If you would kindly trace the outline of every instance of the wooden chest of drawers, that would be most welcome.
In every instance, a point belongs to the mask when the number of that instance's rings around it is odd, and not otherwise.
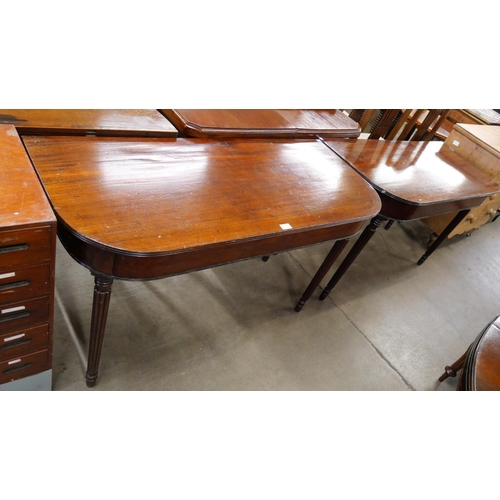
[[[39,180],[28,158],[23,145],[14,127],[0,124],[0,197],[2,201],[0,211],[0,388],[12,381],[49,371],[52,366],[52,335],[53,325],[56,221]]]
[[[492,177],[500,185],[500,127],[489,125],[467,124],[456,124],[442,147],[454,150],[461,156]],[[477,229],[494,218],[500,208],[500,194],[493,194],[481,206],[474,208],[460,224],[450,233],[449,238],[458,234],[469,233]],[[436,234],[440,234],[457,213],[452,213],[441,216],[422,219]]]

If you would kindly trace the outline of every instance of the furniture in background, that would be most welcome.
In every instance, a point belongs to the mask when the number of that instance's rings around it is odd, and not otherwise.
[[[339,254],[348,238],[357,233],[365,223],[380,211],[380,200],[375,190],[342,160],[318,141],[252,140],[219,141],[199,139],[136,139],[124,138],[24,136],[24,142],[57,216],[59,237],[64,247],[75,260],[88,268],[95,277],[95,284],[86,380],[90,388],[96,383],[113,279],[144,280],[165,277],[323,242],[337,240],[335,247]]]
[[[0,196],[2,208],[0,212],[0,390],[35,389],[50,390],[52,378],[52,350],[55,266],[56,220],[15,128],[10,125],[0,125],[0,148],[2,160],[0,164]]]
[[[424,142],[414,141],[387,141],[359,139],[355,141],[341,140],[329,140],[324,142],[334,153],[344,160],[376,189],[382,201],[381,211],[364,230],[321,294],[320,300],[324,300],[341,278],[381,224],[389,220],[408,221],[459,210],[458,214],[419,260],[417,264],[422,264],[434,251],[460,221],[464,218],[471,208],[480,204],[489,196],[497,192],[500,188],[491,178],[453,151],[442,147],[442,143],[435,141]],[[328,255],[295,307],[295,311],[300,311],[331,267],[332,263]]]
[[[456,124],[442,147],[455,152],[489,176],[496,182],[500,184],[500,127],[474,124]],[[448,238],[461,234],[468,234],[496,218],[500,209],[500,194],[491,194],[480,206],[473,208],[463,221],[448,234]],[[422,221],[434,232],[431,241],[443,230],[456,215],[456,213],[427,218]]]
[[[174,137],[178,136],[176,128],[156,110],[145,110],[137,109],[133,110],[75,109],[15,109],[13,110],[0,110],[0,124],[10,124],[15,126],[19,135],[30,134],[63,135],[120,136]]]
[[[256,109],[232,109],[228,110],[216,109],[162,109],[161,111],[174,125],[182,136],[223,139],[234,138],[273,138],[300,139],[321,137],[326,138],[338,137],[343,138],[357,138],[360,133],[360,126],[340,110],[332,110]]]
[[[362,131],[360,138],[365,139],[408,140],[418,140],[416,141],[439,139],[441,138],[439,132],[448,115],[451,110],[437,109],[393,109],[371,110],[362,110],[354,109],[349,113],[349,117],[358,122]]]
[[[450,377],[455,377],[458,371],[462,370],[457,385],[457,391],[496,391],[500,390],[500,315],[490,323],[483,330],[474,341],[464,355],[458,360],[450,366],[445,366],[445,371],[439,379],[440,383]]]

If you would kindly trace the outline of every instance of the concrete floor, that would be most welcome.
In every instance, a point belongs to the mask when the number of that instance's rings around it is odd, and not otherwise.
[[[390,231],[379,230],[325,302],[319,302],[319,289],[300,313],[294,312],[293,307],[331,246],[323,244],[274,256],[266,263],[256,259],[151,282],[114,282],[98,383],[93,391],[118,390],[201,390],[417,391],[455,390],[456,378],[438,383],[443,367],[459,358],[484,326],[500,313],[498,286],[500,271],[499,240],[500,222],[488,223],[469,237],[459,236],[447,241],[421,266],[414,264],[425,250],[431,232],[421,221],[393,225]],[[54,391],[87,391],[84,376],[93,287],[93,280],[89,272],[70,258],[59,244],[57,255],[53,382]]]

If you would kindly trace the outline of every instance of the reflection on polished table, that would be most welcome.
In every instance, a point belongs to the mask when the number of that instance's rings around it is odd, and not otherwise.
[[[172,122],[182,135],[192,137],[219,138],[242,138],[246,137],[269,138],[286,138],[291,139],[320,137],[325,138],[357,138],[361,131],[358,123],[353,120],[340,110],[286,109],[181,109],[162,109],[161,112]]]
[[[490,177],[438,141],[421,142],[415,141],[384,141],[359,139],[355,141],[337,140],[324,141],[326,145],[337,155],[344,160],[376,189],[381,199],[382,207],[380,213],[372,219],[322,292],[320,299],[325,299],[384,221],[407,221],[457,211],[458,215],[454,219],[427,250],[417,264],[422,264],[469,212],[471,208],[479,205],[489,196],[497,192],[500,188]],[[332,264],[327,257],[296,306],[296,312],[300,311],[328,271]]]
[[[95,277],[95,284],[86,380],[89,387],[96,383],[113,278],[137,280],[154,279],[337,239],[338,254],[348,238],[360,230],[363,224],[380,211],[380,200],[375,190],[342,160],[318,141],[287,141],[235,140],[226,142],[197,139],[130,139],[125,138],[24,136],[24,143],[42,181],[58,220],[58,232],[61,242],[73,258],[89,269]]]
[[[84,109],[0,109],[0,124],[13,124],[20,135],[28,134],[67,135],[139,136],[148,137],[176,137],[178,133],[174,126],[156,110],[138,109],[126,110]]]

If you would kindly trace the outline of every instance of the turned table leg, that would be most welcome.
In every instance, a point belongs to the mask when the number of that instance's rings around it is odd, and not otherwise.
[[[96,385],[98,374],[98,369],[103,342],[107,316],[113,281],[113,279],[99,275],[95,275],[95,282],[89,345],[88,360],[86,376],[86,383],[88,387],[92,387]]]
[[[443,373],[439,379],[440,383],[441,382],[445,380],[449,377],[455,377],[458,371],[462,369],[465,363],[466,357],[468,352],[464,353],[462,357],[450,366],[446,366],[445,369],[445,373]]]
[[[342,251],[348,242],[348,239],[344,239],[336,242],[323,262],[295,307],[295,311],[299,312],[303,307],[314,291],[319,285],[321,281]]]
[[[341,264],[328,284],[324,289],[320,296],[320,300],[325,300],[328,295],[344,274],[374,234],[378,227],[388,218],[378,215],[372,219],[370,223],[365,229]]]
[[[417,263],[419,265],[423,264],[423,263],[437,248],[448,236],[455,228],[466,216],[470,212],[470,208],[459,212],[442,232],[435,240],[424,254]]]

